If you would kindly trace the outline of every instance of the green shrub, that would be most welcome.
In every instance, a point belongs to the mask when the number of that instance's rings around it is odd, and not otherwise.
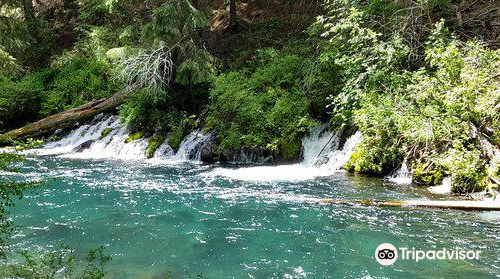
[[[172,127],[171,131],[168,137],[167,142],[171,148],[175,151],[177,151],[185,135],[184,128],[184,121],[182,121],[177,125]]]
[[[178,86],[169,88],[163,91],[159,91],[154,93],[143,90],[134,93],[120,109],[120,115],[133,131],[144,130],[150,133],[161,133],[165,134],[175,129],[181,121],[184,121],[187,115],[198,115],[205,106],[208,100],[208,92],[204,85],[202,86],[194,86],[190,87]]]
[[[0,134],[0,147],[10,146],[14,144],[14,142],[11,138],[7,137],[4,136]]]
[[[427,186],[434,186],[438,185],[442,182],[445,175],[445,172],[443,168],[434,164],[430,163],[424,163],[418,162],[413,165],[412,181],[417,184]]]
[[[83,104],[90,101],[106,97],[111,95],[117,91],[118,85],[113,81],[109,71],[110,71],[109,65],[102,61],[83,57],[75,57],[65,65],[54,69],[55,73],[53,80],[51,80],[46,89],[48,91],[42,104],[42,116],[46,116],[66,110]]]
[[[382,142],[363,139],[361,143],[356,147],[354,152],[349,159],[344,168],[349,172],[353,172],[378,176],[386,175],[396,167],[400,161],[400,152],[396,146],[386,145]]]
[[[4,131],[12,129],[26,123],[37,119],[41,108],[40,104],[43,98],[44,87],[43,74],[33,74],[35,75],[30,75],[17,82],[7,78],[0,77],[0,131]]]
[[[218,136],[220,153],[226,154],[244,147],[270,151],[281,157],[289,159],[298,157],[300,150],[300,141],[305,132],[315,124],[309,112],[311,101],[306,90],[303,85],[306,70],[310,64],[302,58],[295,55],[280,55],[271,59],[251,73],[245,71],[231,72],[218,77],[211,92],[211,101],[207,118],[207,125]],[[324,93],[324,101],[328,93]]]
[[[486,162],[482,157],[482,153],[473,145],[464,146],[462,142],[458,141],[455,141],[452,148],[439,155],[433,160],[438,164],[444,168],[448,169],[452,176],[452,191],[458,193],[463,193],[479,191],[483,190],[486,186],[487,176],[485,167]]]
[[[109,72],[109,65],[101,61],[82,57],[75,57],[65,65],[40,70],[28,75],[17,81],[0,76],[0,131],[8,130],[36,120],[80,105],[86,102],[109,96],[117,90],[117,84],[112,81]]]

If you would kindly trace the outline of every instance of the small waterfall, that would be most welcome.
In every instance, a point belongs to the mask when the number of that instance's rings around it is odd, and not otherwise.
[[[101,114],[97,116],[88,124],[81,125],[67,135],[56,141],[47,143],[42,149],[35,150],[35,153],[41,155],[57,155],[71,153],[90,146],[94,142],[100,139],[102,133],[106,128],[117,129],[121,124],[119,118],[115,116],[106,117]]]
[[[434,194],[449,194],[451,193],[452,183],[452,176],[449,176],[445,177],[440,185],[430,187],[426,188],[429,189],[427,190]]]
[[[118,117],[113,115],[109,116],[99,115],[87,124],[81,125],[59,140],[46,144],[42,149],[38,149],[34,152],[41,155],[56,155],[66,158],[95,159],[109,158],[133,160],[138,159],[146,159],[146,151],[149,139],[143,138],[127,143],[126,142],[129,132],[127,128]],[[339,149],[341,134],[340,130],[333,133],[327,130],[327,125],[323,124],[313,129],[302,141],[304,160],[298,165],[302,167],[315,168],[316,172],[329,173],[342,169],[361,139],[361,133],[357,132],[347,139],[342,149]],[[204,150],[210,150],[212,142],[212,136],[196,129],[183,139],[176,154],[166,141],[156,150],[154,156],[155,160],[182,161],[190,160],[201,161]],[[269,159],[260,153],[244,152],[241,158],[245,158],[253,163],[257,160],[265,161]],[[106,129],[110,129],[107,133],[103,133]]]
[[[166,139],[155,152],[153,158],[157,158],[162,159],[169,158],[175,155],[175,153],[174,151],[167,142]]]
[[[62,155],[61,157],[69,158],[90,159],[100,159],[109,158],[130,160],[137,159],[144,159],[145,157],[148,140],[144,138],[127,143],[125,142],[128,135],[128,130],[120,122],[120,125],[103,138],[95,141],[88,147],[76,152]]]
[[[202,150],[208,143],[210,139],[211,135],[209,134],[205,134],[200,131],[193,131],[187,136],[183,139],[175,156],[178,160],[192,160],[201,161],[201,154]]]
[[[327,128],[327,124],[323,124],[314,128],[309,132],[308,136],[304,137],[302,141],[303,153],[303,159],[302,163],[310,166],[323,164],[325,162],[321,162],[331,150],[335,150],[338,149],[341,133],[342,132],[331,133]]]
[[[357,145],[361,142],[362,138],[362,134],[358,131],[347,139],[342,149],[335,149],[330,151],[327,155],[327,159],[324,164],[319,167],[326,168],[330,170],[340,170],[344,169],[344,166],[350,158],[354,151]]]
[[[398,184],[411,184],[412,182],[412,174],[407,165],[404,161],[401,167],[401,168],[397,170],[394,174],[388,177],[387,178],[388,181]]]
[[[273,158],[271,154],[266,156],[264,151],[259,150],[254,150],[243,148],[241,148],[239,152],[234,154],[231,159],[228,163],[231,164],[239,165],[244,164],[263,164],[272,161]]]
[[[148,143],[147,139],[140,139],[127,144],[125,141],[128,135],[128,131],[126,127],[117,116],[113,115],[108,116],[98,115],[89,123],[80,126],[59,140],[48,143],[41,149],[34,151],[40,155],[58,155],[65,158],[94,159],[110,158],[123,159],[138,159],[145,158],[145,152]],[[106,134],[102,134],[106,129],[112,129]]]
[[[148,138],[142,138],[128,143],[126,142],[129,132],[126,126],[121,121],[118,116],[113,115],[105,116],[101,114],[95,117],[87,124],[81,125],[62,138],[56,141],[48,143],[42,148],[30,151],[39,155],[57,155],[64,158],[93,159],[100,159],[107,158],[131,160],[142,159],[146,159],[146,151],[149,140]],[[182,142],[176,154],[166,141],[155,151],[154,158],[158,160],[182,161],[189,160],[201,161],[202,150],[210,144],[210,134],[205,134],[200,131],[192,131]],[[103,133],[106,129],[110,129],[107,133]]]
[[[342,170],[362,138],[361,132],[357,132],[347,139],[342,149],[339,149],[340,143],[341,132],[329,132],[325,124],[315,128],[304,138],[302,143],[304,160],[301,163],[289,165],[267,166],[257,166],[242,168],[216,168],[208,174],[206,174],[207,178],[220,177],[225,177],[231,179],[250,181],[275,181],[279,180],[292,181],[297,181],[313,179],[317,177],[329,176],[336,172]]]
[[[334,171],[343,169],[346,162],[347,162],[362,138],[361,132],[357,132],[348,138],[341,149],[339,149],[340,143],[340,139],[342,135],[342,131],[339,130],[334,133],[327,130],[326,123],[311,130],[308,136],[303,139],[302,144],[304,152],[304,158],[301,164],[308,166],[313,166]]]

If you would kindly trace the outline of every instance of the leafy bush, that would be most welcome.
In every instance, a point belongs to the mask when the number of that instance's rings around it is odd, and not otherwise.
[[[311,101],[308,97],[308,92],[303,88],[304,73],[309,63],[296,55],[285,55],[271,59],[252,73],[244,71],[234,72],[229,72],[218,77],[211,92],[211,102],[207,118],[208,127],[215,131],[220,142],[219,151],[225,154],[243,147],[270,151],[285,158],[297,158],[300,151],[300,142],[303,134],[315,123],[307,110],[311,107]]]
[[[157,131],[160,132],[167,132],[171,130],[173,126],[177,125],[182,117],[180,110],[180,108],[175,107],[170,96],[166,91],[162,91],[155,94],[150,94],[144,91],[138,91],[130,97],[120,110],[120,115],[130,127],[134,131],[145,130],[152,133]]]
[[[37,74],[28,76],[17,82],[4,77],[0,77],[0,131],[5,131],[34,120],[38,118],[38,114],[41,107],[40,103],[42,102],[44,87],[43,74]]]
[[[102,61],[83,57],[74,57],[63,65],[37,71],[24,77],[18,81],[4,77],[0,77],[0,131],[8,130],[29,122],[75,107],[89,101],[109,96],[117,90],[118,86],[111,78],[109,65]]]
[[[346,165],[347,169],[354,172],[384,175],[391,171],[402,161],[413,162],[414,170],[413,181],[426,185],[439,184],[445,174],[451,174],[453,190],[457,192],[467,192],[481,190],[490,183],[487,176],[498,176],[490,170],[500,160],[485,149],[484,143],[494,147],[499,144],[498,129],[500,125],[498,114],[500,101],[500,80],[497,75],[500,64],[500,51],[489,49],[477,42],[462,43],[445,28],[443,21],[437,23],[432,31],[426,45],[424,66],[416,71],[403,62],[415,51],[397,35],[390,37],[378,32],[368,22],[367,6],[351,5],[351,9],[335,9],[331,16],[320,18],[318,25],[312,27],[311,32],[320,32],[326,40],[320,42],[321,51],[318,64],[338,73],[340,88],[332,97],[333,122],[355,126],[363,133],[363,139]]]
[[[46,96],[42,105],[42,116],[46,116],[81,105],[89,101],[106,97],[114,93],[118,88],[117,84],[113,81],[109,71],[110,71],[109,65],[102,61],[83,57],[75,57],[67,64],[61,67],[54,69],[55,72],[53,80],[51,80],[48,86]]]

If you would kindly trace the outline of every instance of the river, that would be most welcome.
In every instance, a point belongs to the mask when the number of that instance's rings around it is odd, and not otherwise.
[[[450,196],[430,193],[425,188],[348,174],[336,168],[348,155],[350,146],[329,150],[330,163],[315,164],[318,149],[329,135],[317,135],[304,140],[306,163],[281,166],[262,166],[204,165],[169,153],[169,157],[157,157],[147,160],[134,150],[143,145],[138,143],[127,151],[104,153],[110,146],[106,144],[89,148],[92,152],[69,152],[56,144],[48,145],[40,152],[31,155],[19,166],[24,177],[45,180],[41,187],[28,192],[12,211],[13,220],[20,228],[13,241],[16,247],[31,250],[50,250],[64,243],[76,248],[82,258],[86,250],[104,245],[113,259],[106,268],[110,279],[186,278],[200,274],[208,278],[498,278],[500,273],[500,214],[492,212],[474,212],[337,205],[319,203],[321,198],[383,200],[446,199]],[[418,262],[398,259],[392,266],[382,266],[374,258],[375,249],[382,243],[390,243],[395,246],[427,250],[450,249],[481,250],[481,258],[477,260],[423,260]],[[58,142],[68,146],[71,141],[67,137]],[[81,131],[72,138],[84,136]],[[355,134],[350,141],[357,141]],[[97,156],[113,154],[118,156]]]

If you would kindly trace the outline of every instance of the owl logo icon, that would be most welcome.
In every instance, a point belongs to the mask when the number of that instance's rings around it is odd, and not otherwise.
[[[396,247],[391,244],[387,243],[382,243],[384,244],[379,245],[376,250],[375,253],[375,257],[378,262],[382,265],[391,265],[396,261],[397,257],[397,251]]]

